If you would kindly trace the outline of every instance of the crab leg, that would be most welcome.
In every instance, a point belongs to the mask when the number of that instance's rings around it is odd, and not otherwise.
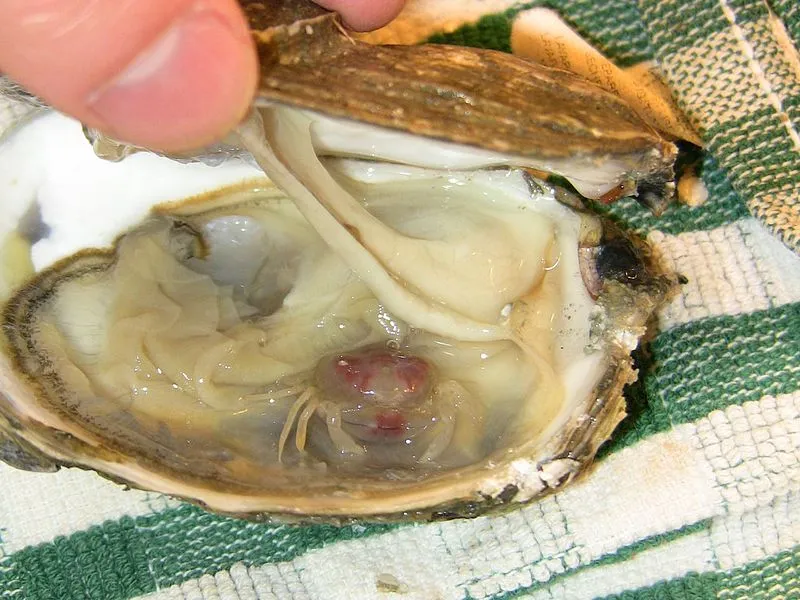
[[[298,414],[311,398],[314,392],[313,388],[309,387],[293,404],[287,416],[286,421],[283,427],[279,438],[278,449],[278,463],[282,462],[282,456],[284,447],[293,427]]]
[[[447,449],[451,442],[454,434],[456,421],[456,402],[460,396],[466,395],[466,391],[454,381],[450,380],[442,384],[436,391],[435,401],[441,405],[435,428],[435,436],[424,453],[419,459],[419,463],[426,463],[435,459]]]
[[[316,394],[312,394],[311,399],[304,408],[297,422],[297,428],[295,436],[295,444],[298,451],[302,452],[304,451],[307,438],[308,423],[311,417],[319,407],[319,402],[316,398]]]
[[[244,399],[248,401],[281,400],[301,393],[303,386],[295,386],[293,387],[288,387],[278,391],[269,393],[249,394],[245,395]]]
[[[339,406],[334,404],[327,404],[325,410],[327,417],[327,424],[328,432],[332,442],[339,450],[343,450],[352,454],[362,454],[365,452],[364,447],[355,442],[342,428],[341,411]]]

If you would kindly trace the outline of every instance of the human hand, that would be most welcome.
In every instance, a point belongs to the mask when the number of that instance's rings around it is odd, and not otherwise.
[[[257,58],[244,17],[235,0],[0,0],[0,73],[4,73],[58,109],[114,137],[138,145],[172,151],[200,147],[224,135],[240,121],[250,105],[257,81]],[[356,30],[374,29],[390,21],[401,10],[404,0],[318,0],[318,4],[339,12],[347,23]]]

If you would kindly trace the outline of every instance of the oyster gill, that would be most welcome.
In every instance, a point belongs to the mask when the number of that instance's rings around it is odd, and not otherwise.
[[[260,34],[264,78],[256,112],[237,137],[284,192],[260,181],[156,209],[148,219],[106,232],[121,235],[113,247],[78,251],[60,261],[40,260],[37,274],[18,285],[21,260],[6,268],[6,286],[17,289],[4,309],[2,428],[6,436],[5,456],[34,467],[77,463],[138,486],[182,496],[224,513],[293,515],[308,518],[404,518],[477,514],[497,504],[523,502],[566,483],[585,466],[625,412],[620,388],[633,378],[629,356],[651,312],[669,288],[670,280],[652,271],[643,248],[598,219],[559,204],[560,190],[513,165],[524,165],[566,176],[586,195],[598,196],[628,180],[664,181],[674,150],[616,101],[572,78],[467,49],[461,60],[492,64],[494,84],[453,92],[429,68],[439,52],[402,50],[412,73],[424,73],[429,99],[391,104],[405,94],[394,82],[332,96],[323,109],[303,90],[288,91],[283,68],[308,68],[322,55],[330,72],[346,72],[389,49],[345,51],[329,16],[321,16],[299,26],[268,28]],[[517,83],[521,73],[559,83],[543,93],[547,117],[526,121],[513,97],[504,109],[478,92]],[[564,85],[585,94],[575,118],[560,109]],[[443,132],[439,110],[474,107]],[[18,225],[5,238],[24,250],[31,240]],[[421,128],[449,141],[420,140]],[[619,146],[585,141],[619,138]],[[395,109],[382,117],[378,99]],[[497,130],[513,142],[483,134]],[[458,52],[442,50],[453,65]]]

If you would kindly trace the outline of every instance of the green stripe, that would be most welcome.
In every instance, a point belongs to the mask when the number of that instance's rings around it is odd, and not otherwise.
[[[786,52],[774,34],[766,10],[766,4],[758,4],[754,7],[761,14],[760,20],[744,25],[744,34],[752,41],[755,59],[759,62],[774,92],[780,97],[785,110],[788,97],[795,96],[800,92],[800,79],[796,69],[788,58]]]
[[[122,599],[155,591],[156,583],[149,574],[146,553],[146,542],[136,530],[136,520],[129,518],[124,518],[103,527],[95,527],[85,532],[68,537],[59,538],[51,543],[23,550],[9,557],[9,578],[18,580],[22,592],[21,597],[27,600],[48,600],[85,598],[91,600]]]
[[[6,578],[10,581],[19,580],[24,600],[88,599],[95,600],[122,600],[231,568],[237,562],[248,566],[292,560],[305,552],[332,543],[388,531],[395,526],[319,526],[297,527],[249,522],[212,515],[192,506],[185,505],[158,514],[135,518],[127,517],[37,546],[24,549],[8,557]]]
[[[538,4],[532,1],[501,13],[486,15],[473,24],[464,25],[451,32],[435,34],[428,39],[428,43],[455,45],[482,48],[507,52],[511,52],[510,43],[512,22],[515,16],[522,11]]]
[[[491,600],[510,600],[553,585],[580,573],[594,569],[620,563],[629,560],[639,553],[655,547],[664,545],[691,534],[703,531],[708,531],[711,525],[711,520],[704,520],[661,535],[645,538],[633,544],[619,549],[614,553],[605,556],[591,563],[567,570],[553,577],[545,582],[537,582],[530,586],[519,588],[511,592],[506,592],[490,597]]]
[[[792,393],[800,387],[800,304],[795,304],[744,315],[709,318],[675,327],[659,335],[645,351],[638,351],[633,355],[640,374],[638,381],[626,389],[628,415],[615,432],[613,437],[597,454],[601,458],[653,435],[668,430],[673,426],[698,420],[714,410],[759,399],[768,394]]]
[[[600,448],[597,454],[597,460],[601,460],[610,454],[632,445],[657,433],[669,430],[671,426],[669,414],[661,401],[647,397],[646,383],[648,376],[652,373],[654,366],[651,353],[638,349],[634,353],[634,365],[640,374],[638,380],[625,389],[627,415],[614,432],[612,438]]]
[[[450,33],[437,34],[429,38],[429,42],[477,47],[510,52],[510,40],[513,20],[522,11],[537,6],[545,6],[556,10],[565,21],[598,50],[621,66],[631,65],[650,59],[652,54],[646,31],[640,19],[637,6],[626,0],[613,0],[600,4],[593,0],[543,0],[523,4],[505,12],[486,16],[475,23],[463,26]]]
[[[775,14],[783,21],[790,36],[793,39],[795,46],[800,47],[800,4],[795,0],[773,0],[769,3]]]
[[[784,98],[783,107],[789,116],[796,130],[800,125],[800,95],[795,95]],[[800,85],[800,81],[798,81],[798,85]]]
[[[792,549],[782,552],[770,558],[754,562],[726,573],[722,576],[718,596],[720,600],[746,599],[751,600],[771,600],[779,598],[785,600],[800,599],[800,546],[796,546]]]
[[[557,10],[564,20],[595,48],[618,65],[624,67],[652,59],[653,53],[648,34],[641,19],[637,4],[628,0],[611,0],[604,2],[593,0],[549,0],[541,3]]]
[[[513,17],[518,11],[514,10],[506,13],[495,14],[484,17],[474,24],[463,26],[450,33],[433,35],[426,41],[437,44],[447,44],[490,49],[506,52],[510,52],[511,25]]]
[[[729,29],[729,24],[721,11],[719,2],[715,0],[695,0],[689,5],[682,1],[654,0],[640,0],[639,7],[643,18],[651,37],[650,41],[656,51],[656,55],[662,62],[666,56],[683,53],[694,43],[706,39],[715,34]]]
[[[209,573],[227,569],[239,562],[251,565],[290,561],[310,550],[334,543],[381,533],[397,528],[388,525],[316,526],[294,526],[263,524],[216,516],[185,505],[168,516],[153,515],[141,526],[150,537],[148,556],[161,586],[171,585]]]
[[[608,596],[602,600],[711,600],[717,598],[717,592],[720,586],[720,576],[715,572],[701,574],[691,573],[682,578],[658,583],[652,586]],[[747,597],[741,597],[743,600]]]
[[[603,600],[697,600],[708,599],[731,600],[772,600],[780,598],[784,600],[800,600],[800,545],[795,548],[726,572],[693,573],[677,579],[656,584],[652,586],[605,597]]]
[[[768,18],[768,13],[767,9],[767,3],[763,2],[752,2],[752,0],[726,0],[726,2],[731,8],[735,14],[737,24],[743,27],[746,23]]]
[[[5,599],[22,599],[22,583],[17,574],[13,573],[10,564],[9,558],[3,554],[3,549],[0,542],[0,598]]]
[[[795,183],[800,180],[800,170],[797,165],[796,151],[779,116],[771,106],[753,112],[736,120],[724,122],[709,128],[706,134],[709,149],[719,156],[721,164],[731,163],[728,169],[735,188],[737,180],[754,190],[777,189],[788,183]],[[746,151],[741,151],[741,145],[744,140],[747,145]]]
[[[655,368],[646,378],[645,383],[650,401],[660,401],[665,408],[673,425],[694,421],[717,409],[759,399],[763,396],[794,392],[800,387],[800,302],[764,311],[742,315],[711,318],[676,327],[658,336],[651,347]]]

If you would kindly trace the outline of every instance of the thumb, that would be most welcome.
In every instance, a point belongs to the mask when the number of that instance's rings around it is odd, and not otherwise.
[[[183,150],[202,146],[224,135],[243,117],[252,99],[257,79],[257,59],[246,23],[235,0],[0,0],[0,70],[57,108],[123,141],[164,150]]]

